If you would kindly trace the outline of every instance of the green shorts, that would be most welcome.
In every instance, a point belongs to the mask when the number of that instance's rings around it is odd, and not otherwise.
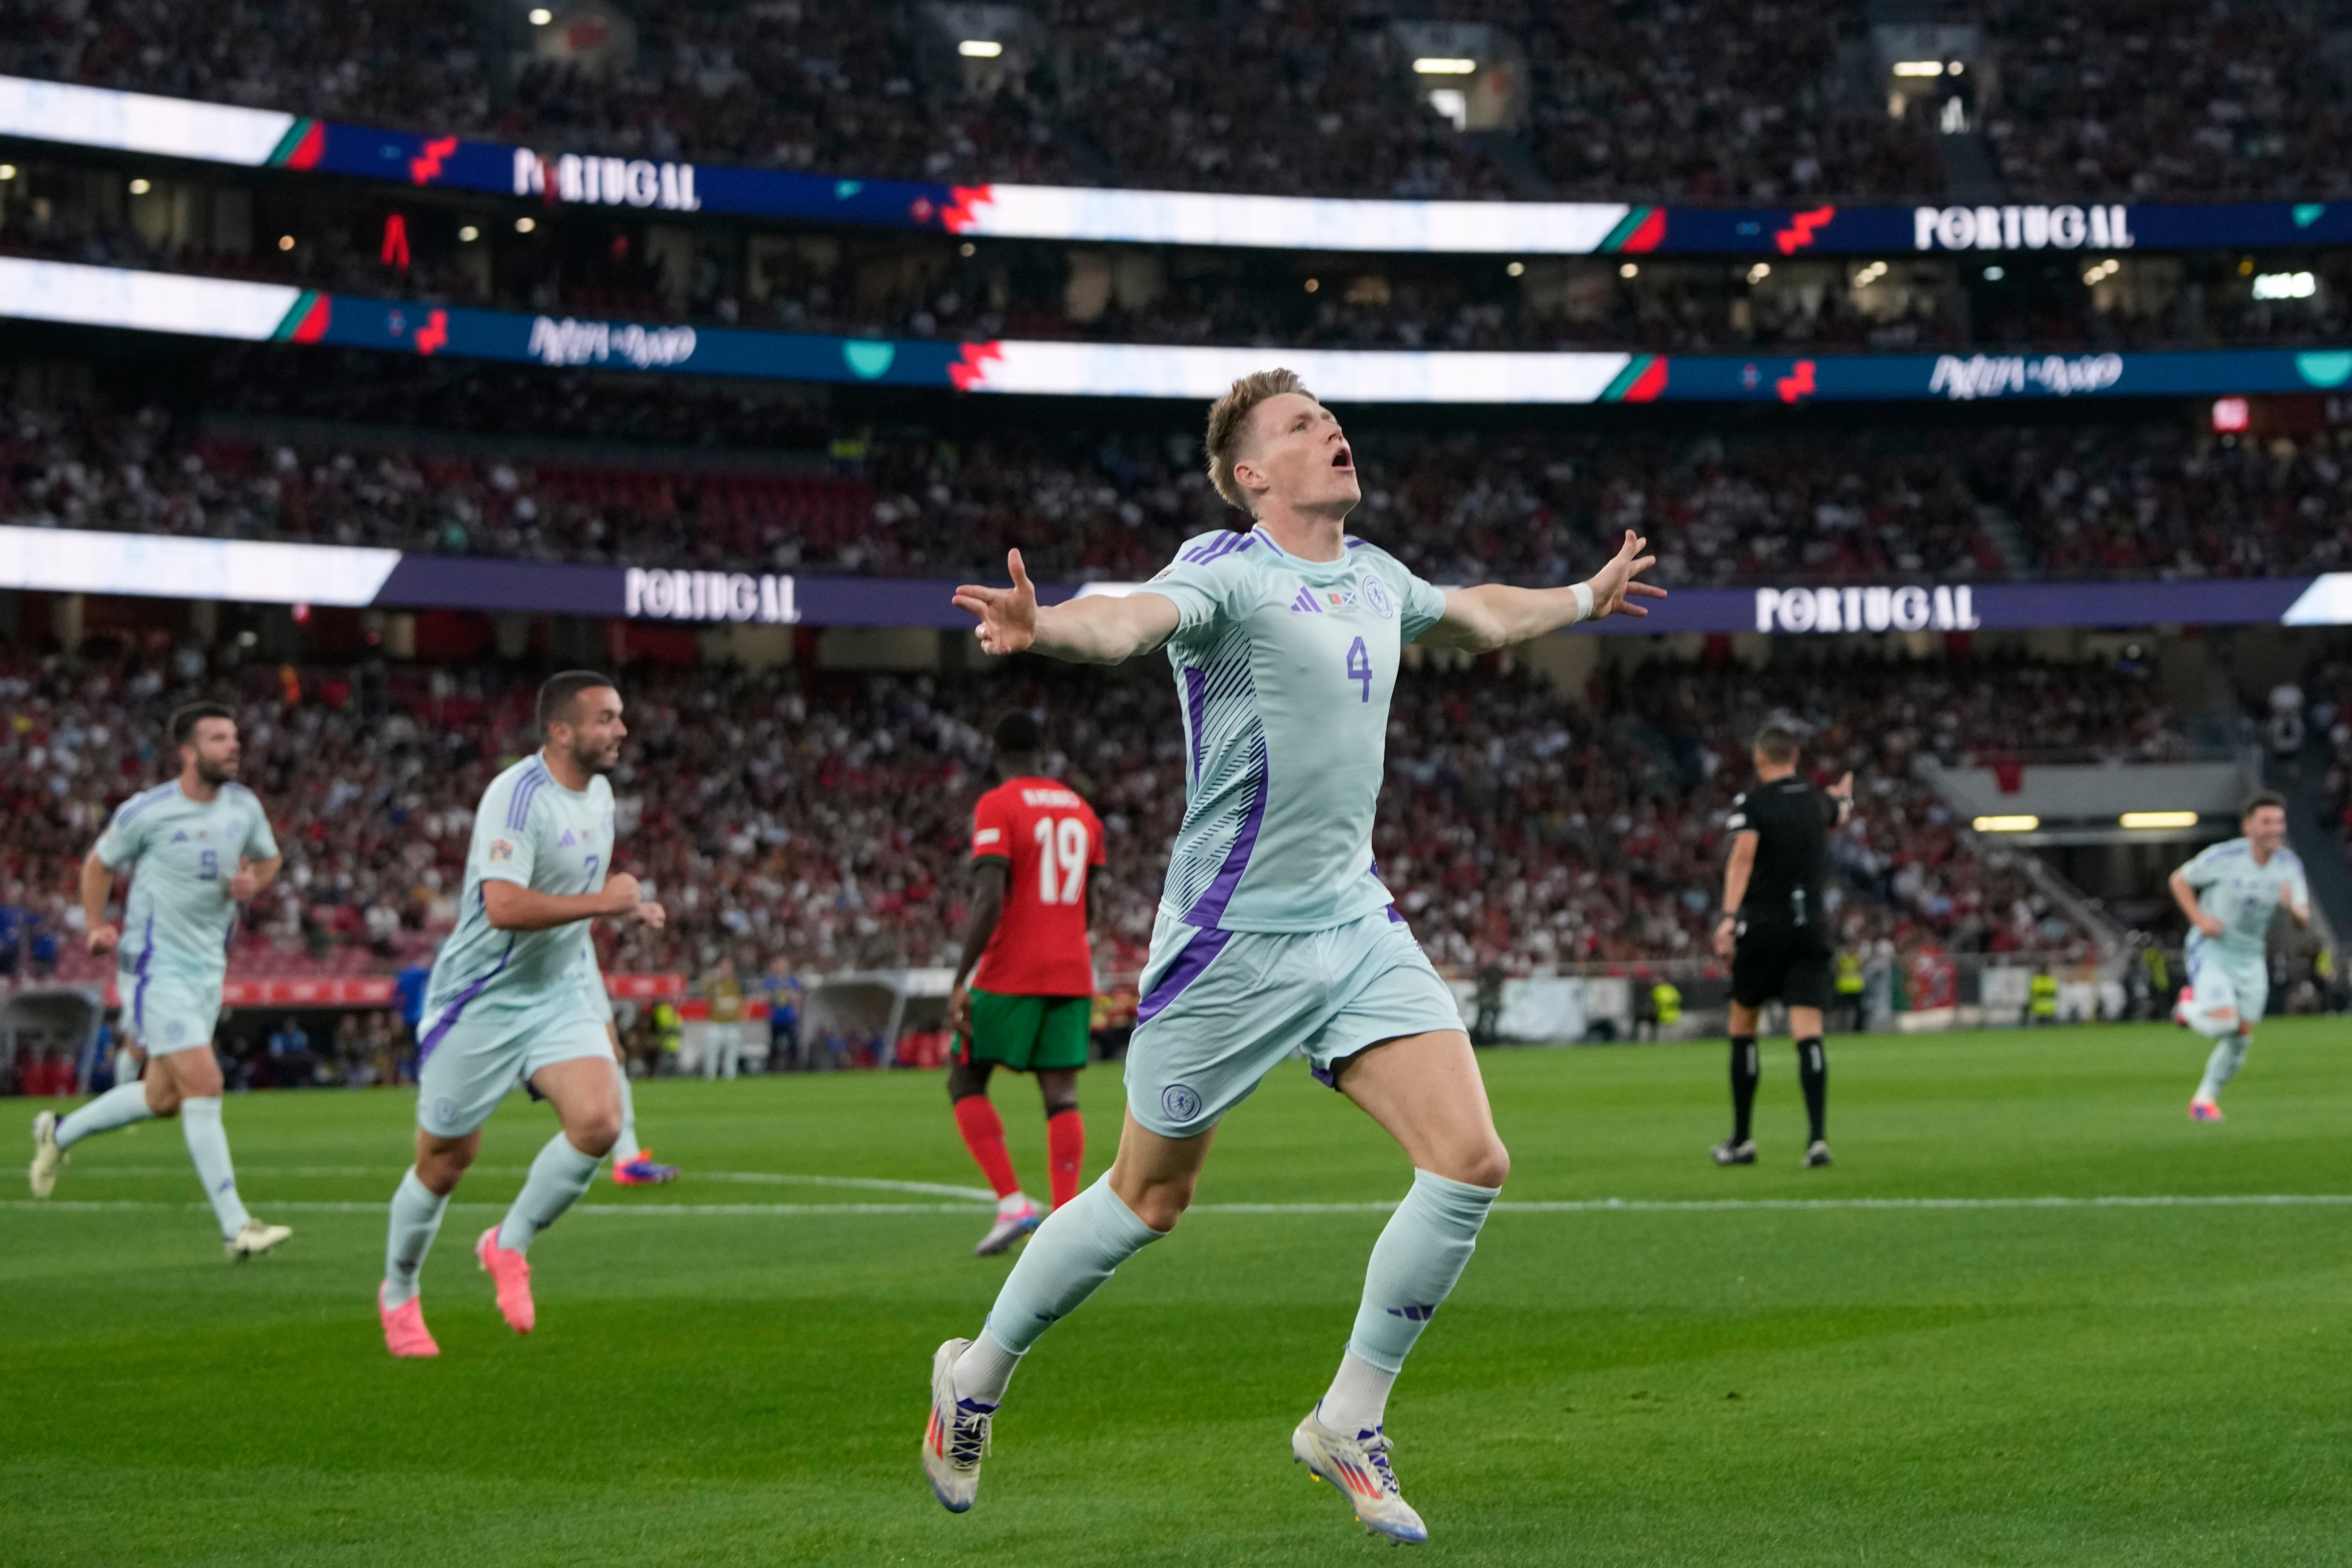
[[[993,994],[975,987],[970,991],[971,1029],[956,1053],[959,1062],[982,1061],[1022,1071],[1076,1070],[1088,1063],[1092,996],[1063,997]]]
[[[135,970],[121,970],[117,976],[124,1023],[151,1058],[211,1046],[221,1006],[222,990],[219,981],[201,982]]]
[[[1303,1055],[1316,1077],[1334,1088],[1337,1064],[1370,1045],[1419,1033],[1463,1028],[1460,1006],[1392,906],[1329,930],[1307,932],[1245,932],[1192,927],[1160,914],[1139,984],[1142,997],[1124,1069],[1129,1111],[1145,1129],[1172,1139],[1207,1131],[1286,1058]]]

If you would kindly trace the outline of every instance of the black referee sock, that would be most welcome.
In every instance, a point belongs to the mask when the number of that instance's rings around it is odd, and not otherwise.
[[[1810,1139],[1814,1142],[1825,1142],[1827,1078],[1826,1060],[1821,1037],[1817,1036],[1797,1040],[1796,1046],[1800,1060],[1801,1079],[1810,1123]]]
[[[1748,1142],[1751,1135],[1752,1111],[1760,1073],[1756,1037],[1751,1035],[1730,1036],[1730,1075],[1735,1119],[1733,1144]]]

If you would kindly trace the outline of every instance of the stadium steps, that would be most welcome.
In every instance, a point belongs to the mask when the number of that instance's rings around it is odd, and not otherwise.
[[[2032,580],[2034,563],[2012,514],[2005,506],[1980,502],[1976,509],[1976,520],[1980,532],[1992,543],[2007,576],[2013,581]]]
[[[1987,139],[1976,131],[1955,134],[1937,134],[1934,140],[1945,174],[1946,187],[1950,198],[1958,202],[2000,204],[2008,200],[2009,189]]]

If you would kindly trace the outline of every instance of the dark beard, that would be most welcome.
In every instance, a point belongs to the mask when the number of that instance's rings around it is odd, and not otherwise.
[[[236,781],[237,763],[218,764],[208,763],[200,757],[195,763],[198,779],[206,785],[216,788],[224,784]]]
[[[609,772],[610,764],[604,763],[601,750],[591,750],[575,745],[569,750],[570,761],[584,773],[591,777]]]

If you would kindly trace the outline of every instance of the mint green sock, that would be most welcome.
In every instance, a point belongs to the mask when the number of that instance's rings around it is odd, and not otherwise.
[[[421,1267],[445,1215],[448,1200],[425,1187],[413,1168],[406,1172],[390,1204],[383,1302],[387,1307],[399,1307],[418,1295]]]
[[[63,1118],[55,1130],[58,1148],[67,1149],[85,1138],[152,1118],[154,1113],[148,1106],[143,1082],[132,1080],[109,1090]]]
[[[222,1102],[220,1097],[185,1098],[181,1104],[180,1116],[185,1144],[218,1220],[224,1237],[233,1239],[251,1218],[237,1194],[230,1153],[222,1123]]]
[[[531,1165],[524,1188],[515,1200],[501,1225],[497,1244],[501,1248],[526,1253],[538,1234],[548,1227],[588,1190],[604,1156],[582,1153],[560,1131],[541,1150]]]
[[[1475,1241],[1500,1189],[1474,1186],[1416,1169],[1412,1186],[1384,1228],[1370,1256],[1362,1300],[1349,1343],[1349,1351],[1373,1367],[1396,1373],[1432,1316],[1451,1292],[1475,1249]]]
[[[1003,1354],[967,1351],[958,1363],[957,1394],[992,1405],[1000,1402],[1013,1363],[1056,1321],[1073,1310],[1110,1278],[1118,1265],[1166,1234],[1146,1226],[1110,1188],[1108,1173],[1048,1217],[1028,1241],[991,1309],[982,1336]]]
[[[616,1061],[615,1066],[618,1081],[622,1115],[620,1136],[609,1154],[617,1163],[635,1158],[640,1151],[636,1131],[632,1088],[625,1069]]]

